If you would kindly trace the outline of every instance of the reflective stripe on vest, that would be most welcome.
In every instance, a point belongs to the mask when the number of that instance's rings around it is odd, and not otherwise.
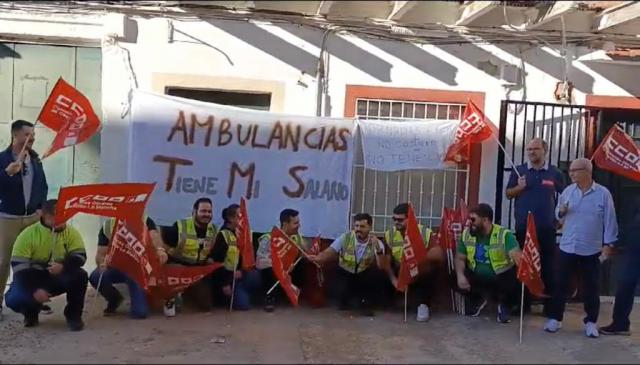
[[[223,236],[228,246],[228,248],[224,263],[224,267],[228,270],[233,272],[236,268],[239,260],[239,251],[237,245],[237,239],[234,233],[226,229],[222,229],[220,232]]]
[[[393,258],[398,264],[401,260],[403,252],[403,247],[405,243],[404,237],[401,232],[394,227],[393,227],[385,232],[385,242],[391,247]],[[424,241],[425,247],[428,247],[430,237],[432,233],[431,229],[420,224],[419,223],[418,228],[422,232]]]
[[[374,253],[370,245],[367,245],[365,252],[360,262],[356,262],[356,237],[355,232],[344,233],[342,237],[343,241],[343,245],[339,255],[339,266],[343,269],[351,273],[356,274],[367,269],[374,259]]]
[[[490,263],[495,274],[499,274],[508,270],[514,266],[514,263],[506,251],[505,241],[509,230],[494,223],[491,233],[488,250]],[[476,250],[476,238],[471,235],[466,228],[461,237],[466,249],[467,258],[471,270],[475,270],[476,262],[475,258]]]
[[[213,224],[208,224],[205,238],[202,239],[197,237],[195,223],[192,217],[177,221],[179,241],[176,247],[169,253],[181,261],[185,261],[189,263],[200,263],[205,262],[214,244],[214,240],[217,234],[217,227]]]

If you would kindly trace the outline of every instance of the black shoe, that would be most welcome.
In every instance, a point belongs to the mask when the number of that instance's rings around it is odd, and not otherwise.
[[[362,316],[369,317],[374,317],[375,315],[371,305],[365,300],[363,299],[360,304],[360,311],[362,315]]]
[[[604,327],[600,327],[599,330],[600,333],[606,335],[618,335],[629,336],[630,334],[629,328],[624,328],[616,326],[613,323],[609,325]]]
[[[70,331],[80,331],[84,329],[84,322],[80,319],[67,319],[67,325]]]
[[[271,296],[267,296],[265,299],[264,310],[267,312],[273,312],[275,309],[275,298]]]
[[[41,309],[41,313],[48,315],[53,314],[53,309],[48,305],[42,305]]]
[[[116,314],[118,308],[124,300],[122,296],[118,296],[115,300],[111,301],[109,301],[107,307],[104,309],[103,314],[105,316],[112,316]]]
[[[506,306],[502,304],[499,304],[497,308],[497,314],[496,321],[499,323],[504,323],[502,324],[510,323],[511,321],[510,317],[509,312]]]
[[[39,319],[38,314],[25,314],[24,317],[24,327],[28,328],[31,327],[35,327],[39,325]]]

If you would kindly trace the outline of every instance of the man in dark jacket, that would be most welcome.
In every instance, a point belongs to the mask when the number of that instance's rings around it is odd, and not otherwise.
[[[38,221],[41,207],[47,196],[48,188],[42,164],[36,152],[31,149],[35,138],[34,124],[23,120],[16,120],[11,126],[12,137],[10,146],[0,153],[0,319],[2,315],[2,304],[4,300],[4,294],[9,272],[12,249],[17,236],[28,226]]]

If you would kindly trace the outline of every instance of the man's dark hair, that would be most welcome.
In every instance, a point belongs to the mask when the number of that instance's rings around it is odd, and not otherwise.
[[[492,223],[493,221],[493,210],[490,205],[489,205],[485,203],[481,203],[477,205],[477,206],[470,210],[470,213],[474,213],[478,216],[482,218],[488,218]]]
[[[407,216],[408,215],[409,205],[408,203],[402,203],[398,205],[393,209],[393,214],[403,215]]]
[[[291,219],[297,217],[300,213],[296,210],[287,208],[281,211],[279,219],[280,219],[280,224],[283,225],[284,223],[288,223]]]
[[[229,222],[234,215],[235,217],[237,210],[241,207],[237,204],[232,204],[222,210],[222,218],[225,222]]]
[[[15,120],[11,125],[11,143],[13,143],[13,135],[20,130],[25,127],[34,127],[34,124],[30,122],[23,120]]]
[[[42,205],[41,209],[43,214],[54,215],[55,215],[56,211],[56,205],[58,200],[56,199],[51,199],[46,201],[42,204]]]
[[[373,221],[371,215],[367,213],[359,213],[355,215],[353,219],[354,222],[364,220],[366,220],[369,225],[371,226]]]
[[[198,199],[194,202],[193,209],[195,211],[197,211],[201,203],[208,203],[213,206],[212,200],[208,198],[204,197]]]

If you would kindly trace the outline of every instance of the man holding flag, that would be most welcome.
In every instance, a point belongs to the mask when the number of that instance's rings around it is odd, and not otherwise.
[[[542,277],[548,294],[553,292],[553,264],[557,248],[556,239],[556,228],[557,222],[554,212],[558,194],[562,192],[565,186],[563,173],[554,166],[549,164],[547,159],[548,145],[545,141],[539,138],[534,138],[527,144],[526,149],[528,161],[512,170],[506,188],[506,195],[508,199],[515,199],[515,227],[516,237],[521,248],[524,246],[527,228],[528,212],[532,213],[536,223],[537,235],[540,246],[540,256],[542,267]],[[525,292],[524,312],[528,312],[530,308],[530,296]],[[550,300],[545,299],[543,313],[547,315]]]
[[[391,264],[388,269],[387,273],[395,290],[399,290],[398,285],[398,281],[401,271],[401,266],[407,240],[407,227],[409,219],[409,204],[402,203],[394,208],[393,213],[394,226],[385,232],[384,239],[386,244],[391,250],[386,254],[391,256]],[[420,322],[427,321],[430,317],[428,304],[430,301],[434,282],[429,274],[434,273],[434,269],[439,262],[442,256],[442,251],[440,247],[435,247],[429,250],[425,261],[418,264],[418,275],[411,279],[410,277],[409,294],[417,304],[417,311],[416,320]],[[431,228],[418,224],[418,229],[425,247],[425,253],[428,246],[432,233]],[[412,220],[416,219],[414,214]]]
[[[229,248],[225,245],[214,245],[214,240],[218,232],[216,225],[212,223],[213,205],[211,199],[202,197],[194,202],[191,216],[177,221],[171,226],[161,228],[163,240],[166,246],[169,256],[168,265],[201,266],[217,262],[223,262]],[[191,299],[200,311],[207,311],[212,309],[213,301],[212,275],[207,275],[185,290],[185,299]],[[168,300],[165,304],[165,315],[170,316],[175,315],[175,300]]]
[[[256,254],[257,258],[256,262],[256,266],[260,273],[264,290],[266,292],[275,284],[276,280],[272,269],[271,242],[272,236],[270,232],[263,235],[259,238],[259,246]],[[296,251],[296,259],[300,257],[300,250],[307,250],[309,245],[307,241],[299,234],[300,221],[299,212],[293,209],[288,208],[281,211],[279,219],[280,221],[280,229],[288,238],[294,242]],[[304,280],[305,268],[302,263],[295,262],[295,267],[291,269],[292,283],[300,288]],[[274,310],[276,301],[275,293],[273,292],[265,296],[265,311],[270,312]]]
[[[386,273],[389,263],[385,254],[385,246],[376,236],[371,233],[372,223],[372,216],[366,213],[359,213],[354,216],[353,223],[354,230],[340,235],[328,248],[316,255],[310,255],[309,259],[322,266],[332,260],[338,259],[338,265],[336,282],[339,302],[341,310],[349,309],[352,298],[357,299],[362,314],[366,316],[374,316],[373,307],[382,291]]]
[[[481,203],[469,212],[470,226],[464,230],[458,243],[455,264],[458,286],[462,290],[468,293],[473,309],[466,314],[477,316],[487,303],[483,291],[488,290],[498,301],[497,322],[502,323],[510,322],[509,308],[515,303],[514,295],[517,287],[516,272],[515,266],[520,264],[521,251],[513,234],[508,229],[493,223],[493,209],[487,204]]]
[[[214,293],[214,297],[221,296],[229,299],[230,302],[233,297],[231,305],[233,309],[244,310],[250,309],[251,299],[251,294],[257,290],[260,286],[260,274],[254,269],[250,269],[243,260],[253,262],[253,247],[246,247],[245,244],[251,244],[251,241],[243,243],[243,246],[239,245],[239,238],[236,234],[239,227],[240,215],[240,210],[241,206],[237,204],[232,204],[222,211],[223,224],[217,235],[214,247],[226,247],[226,252],[223,269],[214,273],[213,277]],[[251,248],[250,255],[248,249]]]
[[[82,268],[86,261],[86,254],[83,240],[79,232],[74,228],[65,223],[55,226],[56,200],[47,200],[42,207],[42,216],[40,221],[26,228],[18,237],[13,248],[11,263],[13,271],[14,280],[7,294],[7,306],[16,312],[23,314],[25,327],[33,327],[39,324],[39,314],[44,303],[49,302],[51,297],[66,293],[67,304],[64,310],[68,328],[72,331],[81,331],[84,327],[82,316],[88,279],[87,273]]]

